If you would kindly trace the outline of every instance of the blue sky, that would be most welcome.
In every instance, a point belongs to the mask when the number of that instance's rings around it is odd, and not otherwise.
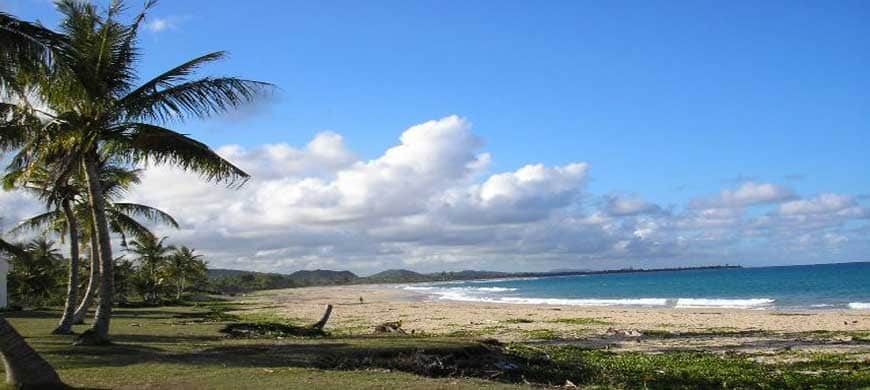
[[[589,164],[580,203],[591,208],[609,194],[628,194],[679,214],[692,199],[710,197],[745,183],[767,183],[789,189],[796,199],[810,199],[822,193],[840,194],[865,207],[870,189],[868,133],[870,126],[870,5],[862,1],[611,2],[429,1],[249,1],[217,1],[162,1],[151,14],[141,40],[145,52],[141,73],[149,76],[204,52],[227,49],[233,55],[228,61],[208,69],[208,73],[237,75],[275,83],[281,89],[272,100],[227,117],[188,125],[185,129],[216,148],[232,144],[251,150],[270,144],[284,143],[301,148],[323,130],[342,134],[344,145],[363,161],[378,159],[410,125],[457,115],[469,122],[491,157],[487,173],[513,172],[530,163],[554,167],[582,161]],[[38,0],[0,0],[0,6],[20,17],[55,25],[57,19],[50,2]],[[746,206],[745,216],[761,216],[782,205],[778,200]],[[866,218],[842,221],[837,229],[866,227]],[[862,258],[868,245],[849,248],[849,259]],[[744,239],[738,247],[751,246],[754,239]]]

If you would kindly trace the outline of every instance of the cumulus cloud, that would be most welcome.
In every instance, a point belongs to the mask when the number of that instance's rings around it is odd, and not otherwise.
[[[606,210],[609,215],[616,216],[630,216],[642,214],[652,214],[659,213],[663,211],[661,207],[655,204],[648,202],[637,196],[633,196],[610,195],[606,197]]]
[[[787,216],[829,214],[853,217],[862,217],[869,216],[868,209],[861,207],[853,197],[840,195],[832,193],[825,193],[809,199],[804,199],[791,201],[784,203],[779,206],[779,214]]]
[[[790,189],[770,183],[760,183],[748,181],[743,183],[735,189],[728,189],[721,191],[718,196],[710,198],[702,198],[696,199],[691,202],[691,207],[696,208],[736,208],[764,204],[777,203],[789,200],[795,197],[794,193]]]
[[[476,268],[508,270],[545,270],[555,268],[600,268],[731,263],[745,260],[763,262],[801,261],[870,250],[864,223],[870,214],[858,198],[840,194],[824,194],[804,199],[785,187],[752,181],[666,210],[638,194],[595,194],[586,189],[595,168],[580,160],[553,165],[533,163],[500,172],[491,172],[491,161],[499,156],[490,156],[468,120],[454,115],[413,125],[402,132],[394,145],[372,160],[363,160],[349,148],[338,132],[321,132],[303,147],[279,143],[247,148],[229,144],[215,150],[253,175],[241,190],[204,182],[194,174],[163,166],[150,166],[129,200],[153,205],[173,214],[182,225],[179,231],[160,227],[158,233],[169,235],[171,241],[193,246],[207,255],[212,266],[255,270],[287,272],[304,268],[350,269],[362,273],[388,268],[407,267],[423,271]],[[16,219],[38,212],[39,205],[17,193],[0,194],[0,208],[7,219]],[[751,206],[766,204],[776,206],[764,215],[752,210]]]
[[[529,222],[547,218],[552,212],[572,205],[584,188],[588,167],[587,163],[573,163],[564,166],[548,167],[541,164],[527,165],[513,172],[501,173],[490,176],[482,184],[447,192],[441,199],[443,213],[453,222],[463,224],[495,224]]]

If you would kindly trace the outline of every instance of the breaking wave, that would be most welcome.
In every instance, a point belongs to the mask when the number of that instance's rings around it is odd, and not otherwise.
[[[587,306],[627,306],[650,307],[703,308],[767,309],[773,306],[776,300],[769,298],[731,299],[679,298],[563,298],[548,298],[528,297],[505,294],[517,291],[517,288],[499,287],[449,287],[427,286],[402,286],[406,290],[420,292],[440,300],[505,304],[548,305]],[[870,304],[856,303],[850,304],[850,308],[870,308]]]
[[[774,299],[766,298],[740,299],[712,299],[690,298],[681,298],[676,301],[675,307],[680,308],[726,308],[749,309],[769,308],[775,301]]]

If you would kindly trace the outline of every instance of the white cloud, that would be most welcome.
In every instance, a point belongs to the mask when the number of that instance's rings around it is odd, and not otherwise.
[[[613,216],[630,216],[642,214],[658,213],[663,211],[658,205],[648,202],[637,196],[631,196],[611,195],[606,197],[606,207],[607,213]]]
[[[784,203],[779,206],[779,213],[786,216],[805,215],[832,214],[837,214],[847,216],[862,216],[867,214],[867,209],[860,207],[857,202],[853,197],[846,196],[830,193],[826,193],[810,199],[806,199],[796,200]]]
[[[189,17],[185,16],[175,15],[171,15],[166,17],[161,17],[155,18],[145,23],[145,28],[149,31],[153,33],[157,33],[165,31],[174,30],[178,28],[180,24],[189,19]]]
[[[491,159],[468,121],[455,115],[415,125],[402,132],[396,144],[374,159],[362,161],[336,132],[322,132],[302,147],[279,143],[247,148],[232,144],[218,148],[218,152],[253,175],[249,183],[239,190],[204,182],[195,175],[164,166],[149,167],[130,199],[164,209],[181,221],[181,230],[159,229],[173,241],[191,245],[207,255],[212,266],[269,271],[291,271],[302,268],[332,268],[368,272],[386,268],[409,267],[424,271],[473,268],[527,270],[731,263],[740,261],[799,262],[835,254],[866,253],[870,246],[862,220],[870,215],[856,198],[832,193],[801,200],[791,190],[771,184],[748,182],[712,197],[695,199],[682,207],[663,208],[639,195],[594,195],[585,188],[594,167],[580,161],[556,165],[530,164],[503,172],[489,172]],[[0,194],[0,208],[8,220],[38,212],[39,205],[19,194]],[[748,208],[752,205],[779,203],[778,208],[762,216]]]
[[[750,181],[742,184],[737,188],[732,190],[723,190],[717,197],[696,199],[691,202],[691,206],[695,208],[737,208],[763,204],[778,203],[792,199],[796,196],[790,189],[770,183],[759,183]]]

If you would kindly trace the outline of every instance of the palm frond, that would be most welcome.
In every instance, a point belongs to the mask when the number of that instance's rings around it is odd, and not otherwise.
[[[227,54],[222,51],[218,51],[201,56],[193,59],[167,71],[150,80],[128,94],[120,100],[119,105],[125,108],[130,112],[140,112],[142,108],[141,104],[146,96],[156,93],[160,89],[165,89],[170,88],[185,80],[185,78],[191,75],[199,68],[205,64],[223,59]]]
[[[4,240],[0,237],[0,252],[5,252],[10,254],[22,260],[27,261],[32,257],[24,249],[21,245],[11,243]]]
[[[14,75],[13,69],[30,68],[36,68],[44,66],[51,66],[53,58],[53,49],[65,45],[67,38],[37,23],[25,22],[6,13],[0,12],[0,84],[7,84]]]
[[[148,239],[154,235],[148,228],[137,221],[133,218],[123,214],[123,213],[107,210],[110,222],[110,228],[115,232],[124,236],[130,236],[140,241]]]
[[[119,202],[111,204],[111,206],[109,206],[118,212],[128,216],[142,218],[151,222],[165,224],[177,229],[179,226],[176,220],[169,214],[159,209],[150,206],[134,203]]]
[[[129,101],[123,107],[127,112],[127,116],[132,120],[147,120],[161,122],[168,122],[174,120],[182,120],[187,117],[206,118],[225,112],[251,102],[256,98],[272,88],[272,84],[256,81],[246,80],[230,77],[219,77],[217,78],[206,78],[182,83],[160,90],[156,90]]]
[[[221,157],[206,145],[185,135],[159,126],[142,123],[129,123],[124,125],[126,133],[122,139],[117,138],[107,141],[104,147],[120,156],[125,156],[133,163],[149,163],[173,165],[199,174],[210,181],[224,181],[234,184],[238,179],[242,179],[241,185],[249,177],[247,173]]]
[[[34,231],[39,231],[52,230],[56,231],[60,228],[61,235],[65,230],[65,226],[66,224],[64,216],[60,210],[52,210],[26,219],[18,223],[14,228],[9,231],[10,234],[19,234]]]

